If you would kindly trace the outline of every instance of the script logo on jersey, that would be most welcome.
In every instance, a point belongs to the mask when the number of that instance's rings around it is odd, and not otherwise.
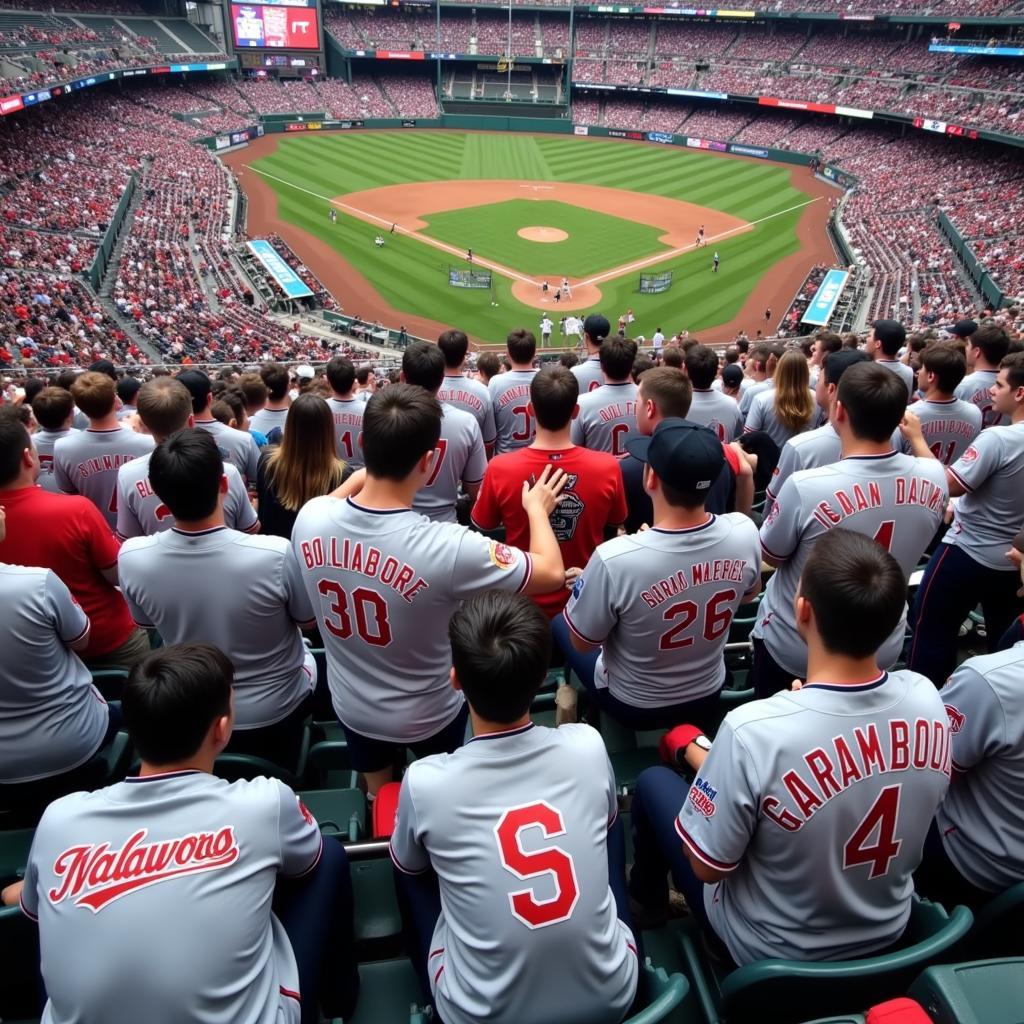
[[[978,453],[976,448],[972,444],[964,453],[961,458],[964,463],[973,463],[978,457]]]
[[[137,830],[118,850],[107,844],[71,846],[57,856],[53,870],[60,883],[46,893],[52,905],[56,905],[68,899],[97,913],[113,901],[146,887],[184,875],[219,870],[237,861],[240,851],[232,827],[226,826],[215,832],[193,832],[182,837],[145,844],[148,829]]]
[[[584,503],[574,490],[579,474],[567,474],[566,484],[563,492],[561,501],[549,517],[549,521],[558,542],[568,542],[573,538],[580,518],[585,507]]]
[[[950,730],[953,734],[959,733],[962,729],[966,720],[966,716],[955,707],[946,703],[945,708],[949,722]]]
[[[691,804],[699,813],[708,818],[712,817],[715,812],[715,801],[717,797],[717,790],[704,780],[698,778],[690,788],[688,796]]]

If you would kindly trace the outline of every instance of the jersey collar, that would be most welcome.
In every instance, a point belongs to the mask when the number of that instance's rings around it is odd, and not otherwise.
[[[226,525],[221,525],[197,531],[187,531],[179,529],[176,526],[171,528],[171,532],[186,537],[194,537],[209,536],[227,529]]]
[[[841,461],[867,461],[887,459],[898,454],[894,449],[888,452],[871,455],[848,456]]]
[[[388,509],[371,509],[358,504],[351,496],[346,499],[349,506],[361,512],[372,515],[393,515],[411,511],[411,509],[403,507]]]
[[[674,535],[689,535],[707,530],[713,525],[717,517],[713,514],[708,513],[709,517],[705,523],[693,527],[687,528],[672,529],[657,527],[650,527],[652,532]]]
[[[862,692],[878,688],[888,680],[888,673],[883,671],[874,679],[858,684],[835,684],[824,682],[805,683],[802,689],[818,689],[842,692]]]
[[[141,784],[156,781],[162,781],[196,775],[200,775],[207,774],[197,769],[188,769],[178,771],[159,773],[146,776],[130,776],[125,778],[124,781],[131,784]]]
[[[512,729],[489,733],[478,736],[474,736],[467,742],[470,743],[504,738],[523,734],[535,728],[534,723],[530,722],[525,725]]]

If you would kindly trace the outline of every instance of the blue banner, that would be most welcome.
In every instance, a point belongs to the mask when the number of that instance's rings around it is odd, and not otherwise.
[[[299,299],[313,296],[313,292],[306,286],[270,243],[264,240],[257,240],[246,243],[249,249],[282,289],[287,297]]]
[[[835,307],[849,277],[849,271],[833,269],[828,271],[818,290],[802,318],[802,323],[814,326],[826,326],[833,313]]]
[[[944,44],[932,42],[929,46],[929,51],[969,55],[992,56],[1024,57],[1024,48],[1017,46],[1012,46],[965,44]]]

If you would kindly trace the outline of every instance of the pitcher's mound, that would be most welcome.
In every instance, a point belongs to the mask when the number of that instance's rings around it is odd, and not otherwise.
[[[571,285],[572,297],[565,297],[556,303],[553,295],[557,289],[557,279],[549,279],[549,290],[546,294],[540,289],[540,279],[535,282],[516,280],[512,282],[511,290],[514,297],[525,305],[545,310],[557,320],[557,312],[560,308],[564,312],[593,309],[601,302],[602,294],[597,285],[575,283]]]
[[[569,237],[567,232],[563,230],[555,228],[542,226],[528,226],[518,230],[517,234],[526,240],[535,242],[548,243],[552,243],[564,241]]]

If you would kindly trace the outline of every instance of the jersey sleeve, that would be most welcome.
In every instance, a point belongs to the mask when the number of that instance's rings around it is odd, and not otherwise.
[[[251,488],[255,487],[257,476],[258,464],[260,452],[254,438],[250,433],[248,448],[246,452],[246,467],[245,474],[247,486]]]
[[[57,634],[64,643],[69,645],[81,642],[88,635],[90,628],[89,619],[61,579],[53,571],[47,571],[45,582],[45,600]]]
[[[95,568],[101,571],[111,568],[117,564],[121,543],[116,539],[107,522],[94,504],[86,499],[81,500],[75,515],[83,534],[89,559]]]
[[[582,421],[584,413],[581,409],[571,421],[570,430],[570,439],[573,445],[584,446],[585,438],[585,433]]]
[[[716,871],[730,872],[739,865],[756,828],[760,801],[760,787],[751,757],[727,721],[722,725],[678,815],[676,829],[685,846],[694,857]]]
[[[229,485],[224,507],[226,525],[230,528],[247,533],[252,532],[258,523],[258,518],[240,476],[237,472],[228,473]]]
[[[469,442],[468,458],[462,473],[462,481],[466,483],[477,483],[483,480],[487,466],[487,460],[481,432],[475,419],[473,419]]]
[[[512,546],[497,542],[475,532],[463,530],[453,562],[451,578],[451,592],[453,597],[463,600],[488,590],[510,590],[518,593],[525,589],[532,575],[532,558],[528,553]]]
[[[300,627],[312,627],[316,622],[316,612],[313,607],[309,594],[304,584],[298,561],[290,544],[285,551],[283,571],[286,601],[289,615]]]
[[[773,472],[770,480],[766,488],[766,496],[774,501],[778,496],[785,482],[793,473],[802,467],[796,448],[791,441],[786,441],[780,453],[779,460]]]
[[[763,429],[765,424],[765,412],[767,405],[759,394],[751,403],[745,419],[744,430],[748,432],[758,431]]]
[[[61,492],[68,494],[76,494],[77,490],[68,472],[67,467],[63,459],[59,457],[59,444],[55,447],[53,461],[53,475],[55,483]]]
[[[20,899],[20,907],[22,912],[33,921],[38,921],[39,902],[38,897],[38,867],[34,856],[35,850],[35,841],[31,847],[24,873],[23,887]]]
[[[288,877],[300,877],[314,870],[320,860],[323,838],[317,822],[298,796],[285,784],[275,780],[279,803],[278,822],[281,872]]]
[[[131,485],[119,472],[116,483],[117,495],[117,515],[116,528],[117,536],[123,540],[144,535],[144,531],[133,506],[131,502]]]
[[[964,772],[993,756],[1005,745],[1005,718],[1003,710],[993,691],[984,678],[967,663],[957,669],[940,692],[946,709],[952,735],[952,765],[957,771]]]
[[[628,516],[628,508],[622,474],[617,465],[610,478],[613,491],[612,500],[608,517],[608,525],[618,526],[625,523]]]
[[[760,541],[763,552],[775,561],[786,561],[794,552],[800,542],[802,517],[802,504],[800,492],[791,476],[781,488],[771,512],[765,518],[760,529]]]
[[[415,772],[408,771],[401,785],[395,827],[390,840],[390,855],[393,862],[398,869],[407,874],[421,874],[431,866],[429,856],[419,837],[419,828],[414,800],[412,794],[411,778]]]
[[[131,578],[131,574],[124,574],[123,565],[119,566],[121,570],[121,591],[135,625],[148,629],[155,628],[155,623],[151,622],[148,614],[136,598],[136,589]]]
[[[1000,439],[989,431],[982,431],[955,464],[949,467],[949,471],[958,482],[969,492],[976,490],[999,467],[1001,452]]]
[[[493,402],[488,395],[488,399],[484,403],[484,416],[481,425],[482,438],[485,445],[491,445],[495,443],[497,433]]]
[[[572,632],[584,642],[595,645],[600,644],[606,639],[618,623],[619,615],[615,602],[613,585],[607,565],[598,548],[592,556],[582,574],[576,581],[564,612],[566,622]]]

